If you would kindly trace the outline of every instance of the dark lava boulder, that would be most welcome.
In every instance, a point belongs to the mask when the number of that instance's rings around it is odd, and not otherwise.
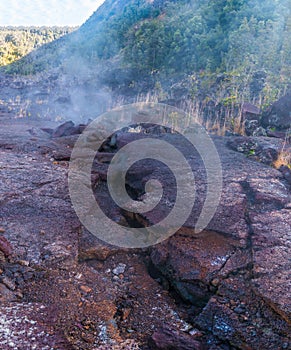
[[[66,136],[73,135],[71,134],[75,133],[75,125],[72,121],[68,121],[60,125],[53,131],[52,136],[53,138]]]
[[[261,120],[261,123],[263,127],[270,127],[275,128],[279,130],[282,130],[290,128],[291,124],[291,92],[288,92],[288,94],[284,96],[274,103],[264,114]]]
[[[261,114],[261,113],[260,109],[256,106],[248,102],[244,102],[241,107],[241,111],[243,116],[243,119],[252,120],[258,120]]]

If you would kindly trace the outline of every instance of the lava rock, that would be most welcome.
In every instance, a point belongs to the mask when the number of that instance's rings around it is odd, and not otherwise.
[[[189,335],[178,331],[164,327],[159,330],[155,331],[151,338],[149,342],[150,349],[163,350],[201,350],[204,348],[200,342],[194,339]]]
[[[75,125],[72,121],[68,121],[60,125],[54,130],[52,134],[52,138],[67,136],[71,135],[75,133]]]
[[[2,251],[4,253],[5,257],[9,257],[12,253],[13,252],[13,248],[9,241],[3,236],[0,236],[0,251]]]
[[[266,128],[267,127],[274,127],[278,130],[285,130],[290,128],[291,126],[291,92],[288,93],[288,94],[282,97],[277,101],[266,111],[262,117],[261,122],[262,126]]]
[[[267,138],[257,137],[246,137],[242,136],[240,137],[232,138],[227,141],[227,146],[232,149],[238,152],[243,153],[247,156],[264,164],[271,165],[278,159],[279,153],[283,146],[283,144],[278,144],[273,142]],[[256,132],[254,130],[254,135]]]
[[[284,165],[282,165],[279,169],[279,170],[283,175],[284,177],[287,181],[290,186],[291,186],[291,170],[288,166]]]

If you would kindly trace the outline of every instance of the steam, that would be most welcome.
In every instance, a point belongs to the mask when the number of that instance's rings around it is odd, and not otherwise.
[[[23,77],[12,78],[10,93],[13,101],[9,104],[15,109],[17,115],[35,118],[42,118],[60,121],[72,120],[76,123],[85,123],[108,110],[116,103],[116,99],[123,94],[125,101],[130,95],[132,103],[136,90],[128,89],[132,78],[150,89],[155,85],[160,87],[161,95],[170,96],[175,96],[175,88],[179,85],[169,81],[169,77],[161,72],[146,76],[146,83],[136,75],[132,77],[131,70],[134,68],[122,62],[122,53],[114,57],[117,47],[114,43],[105,43],[105,48],[109,51],[108,55],[111,59],[101,62],[92,48],[92,54],[86,45],[86,37],[96,35],[100,39],[104,33],[98,33],[98,28],[103,28],[110,13],[122,15],[122,9],[125,5],[124,1],[118,3],[114,1],[107,0],[102,7],[101,12],[96,12],[79,30],[61,39],[55,46],[55,55],[43,56],[48,60],[56,60],[59,67],[40,73],[32,79]],[[269,37],[260,42],[248,27],[252,24],[253,19],[258,11],[263,15],[269,11],[273,2],[254,0],[244,3],[244,14],[249,18],[244,22],[236,13],[228,19],[234,29],[230,34],[229,41],[230,48],[227,57],[222,57],[226,71],[234,69],[238,61],[242,66],[251,67],[248,79],[252,79],[251,75],[259,68],[263,70],[267,67],[279,66],[278,62],[281,61],[285,70],[290,69],[290,40],[286,33],[288,14],[284,13],[290,0],[285,0],[276,3],[275,24],[269,30]],[[193,13],[193,21],[197,21],[198,32],[202,21],[210,21],[217,22],[217,12],[209,13],[213,18],[207,18],[207,7],[214,9],[212,2],[192,2],[180,6],[176,14],[179,19],[179,10],[181,16],[190,9]],[[197,93],[198,99],[201,92],[201,82],[192,80],[186,88],[192,89],[192,93]],[[241,72],[238,72],[238,78],[232,77],[234,84],[225,87],[227,93],[241,82],[239,81]],[[208,96],[219,95],[220,82],[217,82]],[[151,6],[161,7],[165,6],[164,2],[154,1]],[[38,51],[31,55],[31,59],[39,56],[45,52],[45,47],[38,55]],[[113,68],[117,68],[116,73],[106,76],[106,72]],[[263,19],[258,24],[264,29],[267,24]],[[23,87],[12,87],[18,79]],[[209,61],[211,61],[212,47],[208,47],[209,53]],[[265,62],[263,66],[254,61],[258,59]],[[85,44],[86,54],[81,50]],[[273,84],[280,84],[279,78]],[[264,87],[265,81],[263,81],[260,88]],[[165,65],[168,57],[164,56]],[[199,76],[199,71],[192,74]],[[275,76],[280,77],[279,70]],[[254,65],[249,64],[253,59]],[[245,56],[246,51],[250,56]],[[105,83],[104,76],[108,79]],[[125,89],[121,89],[122,83]],[[8,87],[3,83],[4,88]],[[270,51],[274,55],[269,55]],[[246,84],[251,84],[249,80]]]
[[[25,117],[52,120],[60,122],[71,120],[76,123],[86,123],[111,108],[113,99],[112,94],[109,88],[102,86],[98,73],[101,68],[91,67],[81,56],[76,55],[64,60],[62,66],[48,71],[39,73],[35,76],[30,77],[20,76],[7,76],[3,77],[0,89],[1,98],[7,106],[18,118]]]

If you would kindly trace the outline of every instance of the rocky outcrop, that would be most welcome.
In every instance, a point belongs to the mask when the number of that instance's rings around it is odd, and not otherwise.
[[[264,127],[267,127],[274,128],[277,130],[283,130],[290,129],[291,125],[291,92],[288,93],[288,94],[282,97],[271,106],[264,114],[261,122]]]
[[[291,150],[290,145],[286,144],[285,140],[277,139],[273,139],[266,137],[251,137],[237,136],[239,137],[227,139],[227,146],[231,149],[244,154],[249,158],[257,161],[271,166],[277,161],[280,156],[280,153],[284,151],[286,154],[290,154]]]
[[[290,281],[288,277],[290,269],[290,240],[291,224],[289,183],[282,173],[270,166],[282,146],[278,140],[267,138],[213,138],[221,160],[223,172],[223,188],[220,202],[215,215],[206,230],[198,234],[194,234],[194,227],[205,197],[205,172],[197,154],[189,151],[189,147],[174,134],[159,134],[158,138],[173,142],[195,167],[196,201],[191,214],[184,226],[172,237],[150,249],[150,269],[154,278],[160,281],[167,289],[175,291],[184,301],[194,306],[188,311],[188,319],[208,336],[208,349],[220,349],[221,342],[237,349],[287,349],[290,345]],[[126,181],[129,191],[140,201],[144,195],[143,184],[152,177],[160,180],[163,184],[167,199],[162,198],[161,202],[153,211],[134,215],[123,212],[129,223],[135,222],[145,226],[158,223],[169,211],[169,204],[175,201],[175,183],[173,178],[163,175],[163,166],[157,166],[153,160],[144,165],[142,161],[129,171]],[[140,134],[118,134],[116,144],[122,146],[132,141],[147,136]],[[157,346],[172,349],[166,332],[156,334],[153,339]],[[102,187],[97,186],[96,191]]]

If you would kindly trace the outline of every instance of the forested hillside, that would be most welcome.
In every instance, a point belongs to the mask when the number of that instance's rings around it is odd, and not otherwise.
[[[128,0],[107,0],[79,29],[48,44],[42,46],[30,54],[7,67],[5,72],[30,75],[57,69],[70,80],[72,84],[87,79],[95,89],[106,86],[113,94],[125,96],[135,96],[148,93],[154,94],[160,100],[168,99],[198,101],[205,106],[209,101],[226,106],[237,105],[244,101],[252,102],[264,110],[273,102],[288,91],[290,86],[291,66],[291,20],[290,16],[291,0],[272,1],[268,0]],[[42,35],[43,42],[53,39],[53,34],[45,31]],[[10,47],[14,47],[13,39],[6,35],[6,44]],[[15,55],[22,50],[16,42]],[[32,45],[36,46],[40,43],[34,39]],[[56,31],[59,37],[65,33],[61,31]]]
[[[290,81],[291,71],[290,10],[291,0],[275,1],[259,0],[171,1],[156,0],[152,2],[144,1],[135,1],[127,3],[122,10],[112,4],[111,15],[107,21],[103,20],[102,29],[93,35],[91,40],[83,42],[83,55],[94,64],[94,59],[105,59],[122,56],[121,66],[134,70],[131,86],[135,85],[140,78],[152,78],[155,87],[166,87],[172,79],[176,81],[186,80],[192,97],[203,94],[203,90],[211,91],[213,83],[223,84],[227,98],[234,99],[238,93],[243,94],[243,99],[257,99],[264,98],[266,104],[285,91]],[[80,35],[93,34],[94,28],[100,19],[98,12],[81,28]]]
[[[152,1],[142,0],[121,1],[109,0],[104,3],[79,30],[60,41],[45,46],[32,55],[9,67],[10,72],[27,74],[36,73],[52,67],[79,64],[86,65],[95,74],[105,62],[107,70],[102,69],[101,79],[114,90],[121,88],[131,90],[133,94],[148,90],[157,91],[161,94],[171,92],[171,86],[179,82],[187,91],[190,98],[211,99],[220,95],[226,104],[236,101],[238,97],[267,105],[285,92],[290,82],[291,71],[290,10],[290,0],[275,1],[267,0],[198,0],[194,1],[188,0],[173,1],[157,0]],[[44,43],[65,33],[61,31],[51,32],[39,30]],[[13,35],[6,34],[5,43],[13,47]],[[13,55],[22,55],[25,50],[17,44]],[[35,38],[31,45],[38,45],[40,40]],[[35,36],[31,31],[25,35]]]
[[[33,50],[38,48],[43,45],[51,42],[77,29],[78,28],[72,27],[0,27],[0,66],[6,65],[10,64],[28,54]]]

